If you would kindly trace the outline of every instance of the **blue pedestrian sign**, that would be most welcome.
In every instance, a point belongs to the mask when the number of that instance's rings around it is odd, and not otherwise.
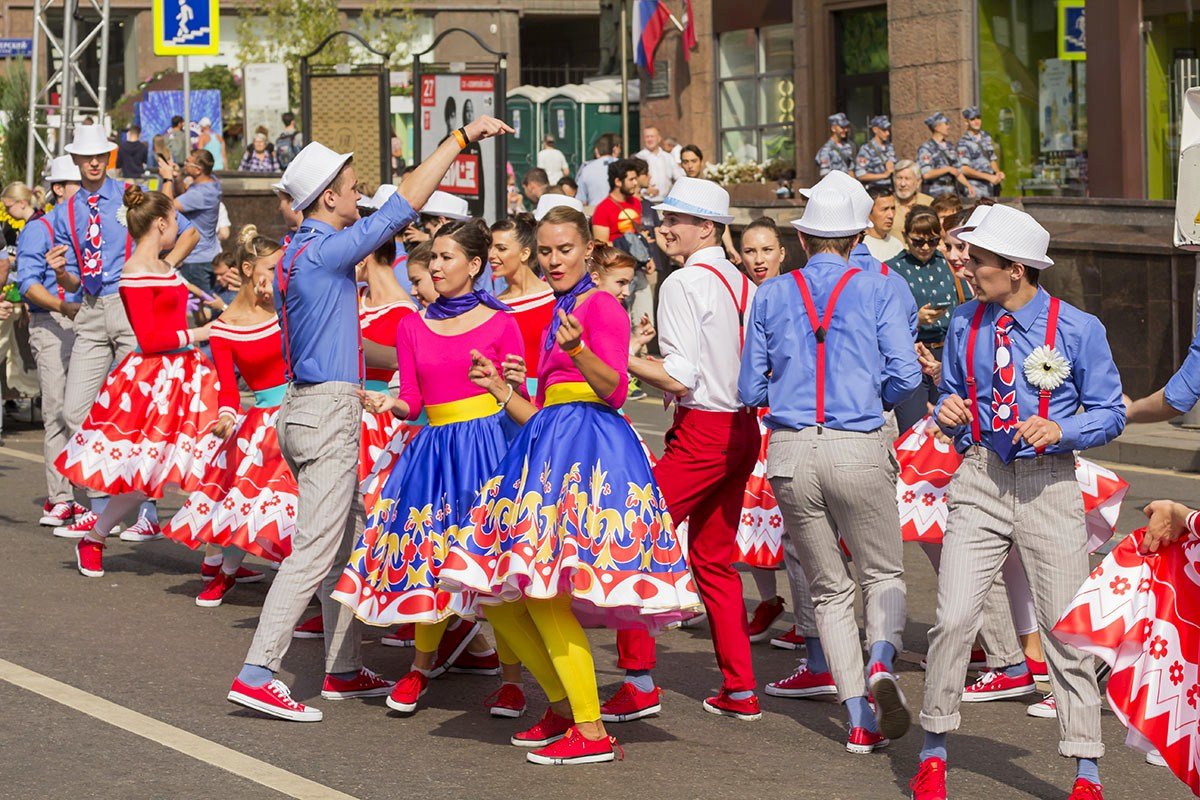
[[[32,50],[33,40],[30,38],[0,38],[0,57],[6,58],[11,57],[28,57],[32,55]]]
[[[153,0],[153,47],[156,55],[216,55],[219,51],[219,0]]]

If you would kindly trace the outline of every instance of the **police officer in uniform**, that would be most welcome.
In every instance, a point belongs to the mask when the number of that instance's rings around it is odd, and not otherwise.
[[[890,141],[890,119],[883,114],[871,118],[870,125],[873,136],[859,149],[856,160],[855,175],[865,188],[878,187],[891,189],[895,163],[894,148]]]
[[[922,190],[934,198],[955,192],[957,183],[965,188],[965,195],[973,199],[976,195],[976,189],[966,182],[966,178],[962,175],[957,148],[948,140],[949,128],[949,120],[944,113],[939,111],[924,120],[931,132],[931,138],[920,145],[917,155],[917,162],[922,182]]]
[[[973,106],[963,109],[962,114],[967,126],[957,145],[957,151],[962,170],[970,186],[975,187],[977,199],[999,196],[1000,185],[1006,175],[999,169],[995,146],[990,134],[982,129],[981,115],[978,107]]]
[[[845,113],[839,112],[828,117],[828,121],[831,131],[831,138],[825,142],[819,150],[815,159],[819,168],[819,175],[823,177],[833,171],[841,171],[854,175],[854,157],[853,144],[849,140],[851,124]]]

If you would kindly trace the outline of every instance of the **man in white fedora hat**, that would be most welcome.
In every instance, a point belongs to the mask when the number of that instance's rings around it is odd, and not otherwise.
[[[684,177],[675,182],[666,198],[653,208],[663,214],[662,233],[668,255],[685,261],[684,267],[671,274],[661,286],[658,332],[663,361],[630,357],[630,374],[678,398],[674,421],[666,439],[666,450],[654,471],[675,523],[689,522],[688,558],[709,618],[715,653],[724,678],[720,693],[703,701],[708,712],[751,720],[761,717],[752,662],[741,580],[732,563],[744,489],[755,462],[760,441],[756,418],[739,402],[736,383],[745,321],[755,289],[749,279],[726,259],[720,237],[731,220],[728,192],[712,181]],[[604,722],[622,722],[659,712],[661,696],[650,674],[656,662],[654,638],[643,631],[618,632],[619,666],[627,671],[624,683],[602,709]]]
[[[281,719],[310,722],[322,719],[321,711],[293,700],[287,686],[275,678],[304,609],[318,588],[323,611],[326,675],[321,695],[329,700],[387,695],[395,685],[363,668],[360,655],[361,633],[350,609],[330,598],[364,518],[356,482],[362,409],[358,398],[365,377],[364,346],[359,324],[356,265],[418,217],[415,208],[424,206],[455,158],[473,142],[512,131],[504,122],[484,116],[455,131],[404,181],[403,186],[366,219],[359,219],[357,177],[351,154],[339,154],[316,142],[308,144],[290,164],[283,179],[294,209],[305,217],[281,258],[276,274],[274,295],[282,330],[287,389],[280,407],[278,426],[281,450],[296,476],[298,487],[297,527],[291,556],[283,562],[264,603],[253,642],[226,699]]]
[[[1120,379],[1100,320],[1050,295],[1039,286],[1040,273],[1054,264],[1047,254],[1049,234],[1028,214],[997,204],[975,228],[957,235],[970,246],[966,276],[977,297],[954,311],[946,341],[937,423],[966,457],[949,486],[950,504],[939,574],[937,620],[930,634],[925,698],[920,720],[926,732],[919,771],[911,783],[915,800],[946,799],[946,734],[960,726],[959,712],[970,646],[977,630],[986,592],[1015,544],[1024,565],[1041,629],[1051,630],[1089,573],[1086,526],[1075,475],[1074,452],[1104,444],[1120,435],[1126,422]],[[1059,754],[1077,759],[1077,776],[1070,800],[1100,800],[1102,793],[1096,760],[1104,754],[1100,726],[1100,697],[1091,658],[1048,635],[1043,640],[1060,730]]]
[[[80,125],[75,130],[73,141],[64,147],[79,170],[81,186],[54,216],[54,241],[66,246],[67,269],[81,281],[81,305],[74,319],[75,339],[72,347],[62,414],[68,431],[74,431],[82,424],[111,368],[137,345],[117,290],[123,267],[134,246],[124,218],[124,193],[127,183],[106,177],[109,155],[116,147],[102,125]],[[91,531],[108,498],[88,490],[93,499],[91,513],[80,514],[72,523],[55,528],[55,536],[80,539]],[[120,535],[123,541],[145,541],[161,537],[154,503],[144,503],[136,523]],[[176,269],[200,239],[197,232],[181,213],[175,212],[180,234],[173,249],[163,259]]]
[[[54,225],[66,204],[80,187],[81,175],[71,156],[66,154],[51,160],[46,178],[56,203],[56,207],[44,215],[39,213],[29,220],[18,239],[17,252],[17,283],[29,309],[29,341],[35,359],[42,403],[45,467],[48,496],[43,509],[42,525],[56,527],[70,524],[76,515],[87,512],[74,501],[71,485],[54,466],[54,460],[64,447],[70,434],[63,415],[68,363],[75,338],[73,319],[78,311],[81,296],[78,278],[66,271],[66,244],[54,245]]]
[[[784,529],[810,582],[821,644],[817,651],[826,663],[812,666],[829,672],[851,722],[846,750],[860,754],[870,753],[906,732],[911,720],[893,668],[907,616],[900,526],[890,454],[891,437],[884,430],[883,407],[911,393],[919,383],[921,372],[903,307],[885,277],[853,267],[846,260],[865,226],[849,192],[814,191],[796,227],[808,259],[804,268],[762,285],[751,315],[738,386],[742,399],[750,405],[770,407],[764,422],[772,432],[766,472],[784,517]],[[863,594],[869,655],[865,668],[853,607],[855,584],[838,543],[839,534],[852,552]],[[867,701],[868,689],[875,695],[875,713]]]

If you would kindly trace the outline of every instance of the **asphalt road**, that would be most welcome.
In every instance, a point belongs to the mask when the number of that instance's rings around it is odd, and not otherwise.
[[[658,800],[702,798],[901,798],[916,764],[921,732],[915,729],[881,754],[855,757],[844,752],[843,712],[835,703],[763,698],[764,719],[751,723],[706,715],[699,702],[720,683],[706,628],[668,633],[661,639],[659,681],[666,693],[661,717],[611,728],[625,748],[626,760],[614,764],[558,769],[529,765],[506,739],[529,721],[494,721],[487,716],[482,700],[496,685],[496,678],[448,676],[435,682],[415,716],[399,718],[378,701],[320,701],[321,643],[296,640],[285,661],[283,676],[300,699],[311,700],[325,711],[325,721],[311,726],[265,719],[227,703],[223,698],[249,643],[268,583],[237,587],[221,608],[200,610],[192,601],[201,586],[198,554],[165,540],[136,546],[113,540],[107,553],[105,578],[86,580],[75,572],[72,545],[37,526],[43,486],[39,431],[11,424],[0,457],[0,608],[0,798],[176,798],[355,798],[381,800],[399,797],[522,798],[653,796]],[[1028,718],[1025,699],[964,706],[964,728],[950,739],[950,796],[964,799],[1065,798],[1073,776],[1073,762],[1057,756],[1055,722]],[[1104,713],[1103,736],[1110,753],[1100,764],[1108,797],[1181,800],[1191,795],[1166,770],[1150,767],[1122,744],[1125,732],[1110,712]],[[910,609],[900,678],[912,706],[919,707],[924,684],[919,662],[934,615],[935,583],[926,558],[913,546],[906,547]],[[1140,506],[1156,497],[1194,498],[1200,477],[1123,467],[1131,488],[1122,516],[1122,531],[1137,526]],[[411,652],[378,645],[375,631],[363,651],[367,666],[395,678],[407,670]],[[786,676],[797,655],[756,645],[755,664],[760,684]],[[644,399],[628,409],[656,450],[667,421],[660,403]],[[591,634],[602,688],[618,682],[613,634],[594,630]],[[532,711],[540,714],[545,700],[527,679]],[[180,500],[169,496],[162,509],[169,514]],[[747,575],[747,598],[755,593]]]

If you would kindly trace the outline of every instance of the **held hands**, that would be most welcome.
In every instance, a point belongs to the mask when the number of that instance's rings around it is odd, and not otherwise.
[[[631,338],[631,342],[635,352],[639,351],[651,341],[652,341],[656,334],[656,330],[652,324],[648,315],[644,314],[641,319]]]
[[[941,428],[956,428],[970,423],[972,418],[970,410],[966,402],[960,397],[956,395],[949,395],[944,399],[938,412],[937,422]]]
[[[935,384],[940,382],[942,367],[941,363],[934,356],[927,346],[922,343],[917,343],[915,346],[917,357],[923,373],[931,378]]]
[[[268,276],[263,276],[258,282],[255,287],[255,294],[258,301],[262,303],[267,303],[273,299],[273,286],[271,281]],[[239,280],[239,289],[240,287],[240,278]]]
[[[236,417],[229,413],[225,413],[220,416],[218,423],[213,429],[213,434],[222,440],[226,440],[232,433],[236,423]]]
[[[1016,444],[1020,439],[1024,439],[1027,444],[1035,448],[1040,448],[1055,444],[1061,441],[1063,433],[1058,424],[1036,415],[1020,422],[1012,440]]]
[[[514,354],[510,354],[506,357],[502,367],[502,372],[504,381],[515,386],[524,386],[527,376],[527,367],[524,359],[520,356]]]
[[[209,322],[208,324],[197,328],[193,328],[189,330],[192,344],[200,344],[209,340],[211,333],[211,327],[213,323]]]
[[[397,400],[390,395],[385,393],[375,392],[358,389],[357,395],[364,409],[369,412],[376,414],[382,414],[386,412],[391,411],[396,407]]]
[[[1146,506],[1142,511],[1149,519],[1146,532],[1139,546],[1139,553],[1143,555],[1155,554],[1161,548],[1178,540],[1186,530],[1187,519],[1192,511],[1181,503],[1168,500],[1156,500]]]
[[[582,343],[583,326],[573,314],[567,314],[560,310],[559,314],[560,326],[556,333],[556,340],[560,348],[565,352],[569,353],[577,349]]]
[[[493,117],[484,115],[467,124],[465,128],[469,142],[476,142],[508,133],[515,133],[514,129],[504,122]]]

